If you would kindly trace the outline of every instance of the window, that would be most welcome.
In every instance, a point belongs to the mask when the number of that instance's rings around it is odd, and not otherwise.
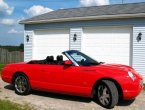
[[[101,64],[99,63],[93,59],[86,55],[78,51],[72,51],[74,50],[68,52],[68,53],[79,65],[84,66],[88,66]]]

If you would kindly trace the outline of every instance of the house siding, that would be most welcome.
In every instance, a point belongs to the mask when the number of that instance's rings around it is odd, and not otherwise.
[[[24,61],[28,61],[32,59],[32,51],[33,53],[32,47],[33,33],[33,31],[25,31],[24,36]],[[26,39],[27,34],[29,37],[29,42],[27,42],[27,37]]]
[[[70,50],[77,50],[81,51],[81,42],[82,32],[82,28],[70,28],[70,45],[69,43],[70,47],[69,46]],[[76,34],[76,41],[74,41],[73,37],[74,39],[74,34]]]
[[[133,63],[132,61],[133,65],[133,66],[136,70],[136,71],[140,73],[145,77],[145,25],[143,26],[134,26],[133,29]],[[137,37],[139,33],[142,33],[142,37],[141,41],[138,42],[137,39]]]

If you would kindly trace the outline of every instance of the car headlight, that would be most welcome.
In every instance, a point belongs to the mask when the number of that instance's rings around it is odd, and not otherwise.
[[[132,72],[129,71],[128,74],[130,78],[134,81],[135,77]]]

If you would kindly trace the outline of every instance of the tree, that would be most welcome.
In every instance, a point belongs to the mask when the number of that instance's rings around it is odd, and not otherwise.
[[[24,51],[24,44],[22,42],[19,46],[20,51]]]

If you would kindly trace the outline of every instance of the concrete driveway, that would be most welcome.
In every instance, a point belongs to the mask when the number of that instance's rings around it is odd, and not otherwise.
[[[32,94],[26,96],[22,96],[16,95],[14,91],[12,86],[8,84],[3,82],[0,77],[0,99],[6,99],[17,103],[24,104],[28,104],[33,107],[37,110],[102,110],[106,109],[102,107],[90,99],[86,98],[72,96],[64,95],[49,93],[45,92],[33,91]],[[144,91],[135,99],[137,100],[131,101],[120,101],[116,107],[112,109],[115,110],[144,110],[145,108],[145,93]]]

